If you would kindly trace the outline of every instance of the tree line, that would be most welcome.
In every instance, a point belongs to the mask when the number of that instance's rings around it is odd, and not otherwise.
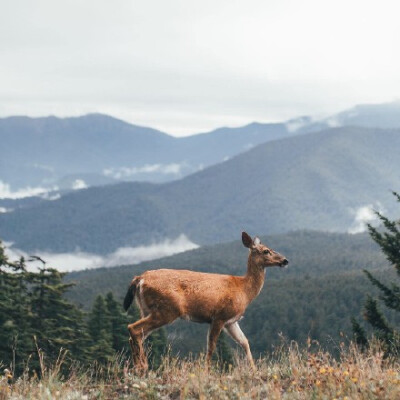
[[[67,275],[47,266],[45,262],[35,269],[28,267],[30,260],[21,259],[11,262],[5,254],[4,247],[0,241],[0,366],[9,367],[17,374],[27,370],[40,372],[40,359],[39,354],[43,354],[49,363],[54,363],[63,351],[66,366],[77,362],[83,365],[105,365],[118,356],[122,362],[128,362],[130,357],[127,324],[138,319],[138,310],[132,307],[127,315],[123,310],[120,302],[111,292],[99,293],[86,312],[65,295],[75,286],[63,278]],[[317,277],[304,276],[282,280],[272,280],[266,293],[260,296],[261,300],[249,309],[244,327],[253,345],[253,352],[265,352],[274,339],[278,340],[276,329],[286,329],[288,338],[304,342],[309,334],[313,339],[321,340],[327,331],[331,336],[335,330],[353,326],[353,335],[361,347],[368,347],[371,338],[381,340],[387,355],[399,354],[399,334],[398,325],[400,313],[400,287],[395,282],[394,274],[384,276],[365,271],[367,279],[363,279],[360,273],[352,272],[345,275]],[[369,227],[370,237],[376,242],[400,278],[400,220],[392,221],[377,212],[383,225],[379,228]],[[167,347],[167,332],[162,329],[152,334],[148,341],[149,360],[154,368],[158,366]],[[231,363],[232,351],[223,335],[218,346],[219,359]],[[191,352],[195,348],[198,336],[193,329],[186,343]],[[294,299],[300,304],[303,299],[308,306],[294,310],[288,306]],[[365,322],[360,322],[358,318],[351,318],[354,310],[363,315]],[[369,292],[364,308],[360,309],[365,291]],[[335,315],[328,314],[333,301],[335,308]],[[328,329],[321,323],[324,317],[329,323]],[[381,310],[380,302],[384,304],[389,312]],[[315,302],[318,292],[322,296]],[[287,310],[286,316],[282,314],[282,309]],[[400,203],[400,196],[395,193],[396,198]],[[369,280],[373,286],[365,284]]]
[[[27,370],[40,372],[40,353],[44,356],[47,364],[52,365],[63,354],[65,367],[77,362],[81,365],[95,365],[104,366],[118,356],[123,361],[129,360],[127,324],[138,319],[138,310],[133,307],[128,315],[123,310],[121,305],[110,292],[104,296],[98,295],[92,305],[90,311],[86,313],[66,298],[65,294],[73,284],[63,282],[63,278],[66,274],[52,268],[48,268],[43,261],[42,267],[33,270],[27,267],[27,262],[23,257],[16,261],[10,261],[5,254],[4,246],[0,244],[0,365],[10,368],[17,374]],[[148,344],[151,363],[155,366],[159,365],[163,353],[166,347],[166,334],[161,330],[153,334]]]

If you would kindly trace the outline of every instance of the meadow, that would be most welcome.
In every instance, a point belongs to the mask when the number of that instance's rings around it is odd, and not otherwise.
[[[14,381],[3,378],[0,391],[0,399],[187,399],[353,399],[400,399],[400,372],[398,359],[385,358],[378,345],[371,346],[367,352],[361,352],[355,345],[346,346],[343,342],[339,343],[340,355],[336,358],[318,348],[318,344],[309,340],[302,350],[296,342],[284,343],[269,357],[257,359],[257,369],[254,373],[240,354],[236,354],[234,364],[220,366],[217,361],[207,370],[204,357],[180,359],[167,355],[159,368],[144,375],[137,375],[131,367],[117,358],[104,367],[93,366],[85,370],[81,369],[76,365],[70,367],[68,372],[62,372],[63,352],[51,368],[46,366],[45,355],[41,355],[41,366],[40,379],[37,375],[29,376],[28,371]]]

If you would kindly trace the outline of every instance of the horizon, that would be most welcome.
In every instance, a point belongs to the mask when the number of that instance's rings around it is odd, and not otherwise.
[[[249,121],[236,125],[230,125],[232,124],[214,126],[205,131],[194,131],[186,134],[171,132],[154,125],[142,125],[124,118],[114,115],[101,112],[90,112],[82,114],[68,115],[45,114],[41,115],[26,115],[20,114],[0,116],[0,119],[15,118],[46,119],[48,118],[65,119],[81,118],[91,116],[103,116],[118,120],[131,125],[140,127],[154,129],[173,137],[180,138],[210,133],[219,129],[233,129],[254,124],[266,124],[287,123],[290,121],[302,118],[310,118],[312,122],[327,120],[330,118],[343,112],[351,110],[357,107],[389,105],[398,103],[400,105],[400,99],[395,99],[390,101],[353,104],[348,109],[341,109],[329,114],[323,115],[317,115],[313,114],[307,115],[295,115],[283,120],[255,120]]]
[[[250,1],[190,2],[175,0],[166,4],[161,1],[109,3],[103,0],[95,2],[61,1],[56,3],[46,0],[33,4],[26,0],[5,4],[0,17],[0,54],[2,58],[0,69],[0,115],[50,115],[69,116],[98,112],[143,126],[150,126],[178,137],[208,131],[221,126],[241,126],[251,121],[282,121],[304,115],[328,115],[356,104],[392,101],[400,96],[398,40],[400,29],[396,19],[400,9],[398,1],[386,0],[383,7],[372,1],[364,1],[323,3],[313,0],[297,3],[289,0],[266,2],[255,0]]]

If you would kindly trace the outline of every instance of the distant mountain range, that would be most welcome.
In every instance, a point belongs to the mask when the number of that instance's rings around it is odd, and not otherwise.
[[[0,138],[2,150],[0,161],[0,187],[5,184],[10,192],[29,187],[40,187],[46,189],[69,190],[124,181],[138,181],[165,182],[180,178],[209,166],[225,161],[262,143],[326,129],[330,127],[351,126],[390,128],[400,128],[400,102],[386,104],[358,106],[323,120],[314,121],[309,117],[301,117],[286,122],[269,124],[255,123],[236,128],[220,128],[210,132],[182,138],[177,138],[154,129],[133,125],[105,115],[94,114],[73,118],[63,118],[49,117],[42,118],[12,117],[0,119]]]
[[[49,188],[72,189],[125,181],[151,181],[156,182],[167,181],[179,178],[208,166],[225,160],[237,154],[264,142],[292,135],[284,123],[278,124],[261,124],[255,123],[239,128],[221,128],[209,133],[180,138],[176,138],[154,129],[135,126],[108,116],[96,114],[64,119],[52,117],[44,118],[11,117],[0,120],[0,138],[2,145],[2,154],[0,162],[0,180],[9,185],[13,191],[30,185]]]
[[[148,244],[167,238],[174,238],[183,233],[195,243],[202,244],[233,240],[242,229],[260,233],[278,233],[301,229],[315,229],[329,231],[346,231],[356,222],[357,210],[370,204],[376,208],[383,207],[390,215],[398,206],[389,192],[400,188],[400,129],[376,129],[353,127],[340,127],[264,143],[233,158],[176,181],[163,184],[139,183],[127,183],[90,188],[65,195],[56,201],[45,202],[9,213],[0,214],[0,238],[15,242],[15,246],[27,250],[49,250],[59,252],[70,252],[77,249],[100,254],[111,252],[122,246],[135,246]]]

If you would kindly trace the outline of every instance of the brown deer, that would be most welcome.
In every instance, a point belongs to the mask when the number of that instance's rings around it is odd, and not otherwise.
[[[248,341],[238,324],[247,307],[258,295],[263,287],[266,267],[278,266],[283,267],[288,264],[288,260],[282,255],[263,245],[258,237],[252,239],[246,232],[242,232],[242,243],[250,250],[247,265],[247,273],[243,276],[237,276],[209,273],[204,273],[185,270],[162,269],[146,271],[141,275],[133,278],[124,300],[124,307],[127,311],[135,297],[141,313],[141,319],[128,326],[134,365],[140,371],[147,370],[148,366],[146,357],[143,347],[143,341],[153,331],[180,318],[196,322],[210,323],[210,327],[208,336],[207,363],[209,364],[219,336],[223,329],[244,349],[251,367],[255,368]]]

